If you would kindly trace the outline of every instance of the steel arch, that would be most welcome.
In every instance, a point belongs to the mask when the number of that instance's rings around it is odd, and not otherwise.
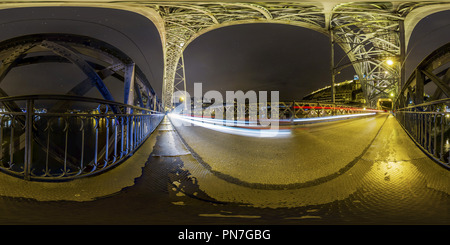
[[[94,86],[98,89],[105,100],[114,101],[114,98],[102,80],[109,76],[114,76],[126,84],[124,94],[125,99],[124,103],[135,106],[137,103],[142,107],[146,107],[150,109],[157,109],[159,106],[157,102],[157,96],[150,83],[142,72],[127,55],[114,47],[102,41],[90,37],[70,34],[50,33],[44,34],[36,34],[14,38],[0,43],[0,60],[4,61],[0,64],[0,84],[9,71],[15,67],[46,62],[56,62],[60,63],[69,62],[75,64],[88,77],[82,81],[66,93],[69,95],[75,95],[82,96]],[[46,50],[52,53],[46,53],[35,56],[26,56],[32,53],[40,52]],[[53,109],[61,110],[68,107],[58,103]],[[9,96],[2,90],[0,90],[2,97]],[[9,107],[14,110],[14,105]],[[115,113],[120,113],[113,108]],[[128,67],[133,67],[132,71]],[[137,101],[134,100],[135,96]]]
[[[165,22],[166,42],[165,71],[163,91],[163,102],[166,110],[171,108],[173,90],[177,90],[174,86],[177,68],[184,48],[196,38],[207,32],[226,26],[248,23],[276,23],[294,25],[304,27],[318,31],[332,37],[332,42],[340,45],[347,54],[361,81],[367,104],[374,106],[379,98],[387,97],[392,93],[397,94],[404,78],[402,63],[404,59],[406,46],[404,33],[405,25],[410,28],[410,24],[404,22],[407,15],[412,11],[426,7],[436,12],[436,3],[389,2],[371,3],[361,2],[331,4],[291,2],[293,3],[284,3],[260,2],[256,3],[204,2],[160,2],[150,6],[156,9]],[[340,69],[349,65],[338,62],[336,65],[332,64],[333,75]],[[394,59],[395,65],[386,64],[386,59]]]

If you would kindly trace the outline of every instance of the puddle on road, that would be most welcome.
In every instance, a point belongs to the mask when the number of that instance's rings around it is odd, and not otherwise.
[[[169,168],[168,174],[169,182],[171,186],[171,190],[174,195],[179,197],[184,196],[201,200],[214,203],[221,203],[207,195],[206,193],[199,188],[198,182],[197,178],[192,175],[189,171],[183,167],[183,163],[181,159],[177,157],[173,158],[171,166]]]

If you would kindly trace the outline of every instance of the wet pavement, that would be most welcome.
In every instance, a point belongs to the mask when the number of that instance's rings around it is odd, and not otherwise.
[[[173,128],[167,117],[148,141],[153,143],[142,147],[136,154],[140,156],[132,161],[141,172],[139,176],[130,175],[134,180],[134,184],[124,184],[122,189],[105,195],[100,193],[89,200],[66,200],[58,198],[41,201],[28,197],[6,195],[0,196],[0,224],[132,224],[169,225],[250,224],[254,225],[303,224],[450,224],[449,208],[450,200],[449,190],[450,172],[431,160],[416,147],[393,117],[386,114],[373,117],[310,125],[296,130],[293,140],[307,139],[305,146],[312,145],[309,153],[313,160],[304,158],[304,161],[286,161],[298,158],[277,158],[278,164],[265,164],[251,152],[256,149],[265,151],[263,158],[270,160],[270,151],[260,147],[270,147],[270,142],[259,142],[259,147],[251,148],[249,142],[257,139],[245,139],[197,127],[189,128]],[[204,141],[210,140],[207,147],[216,150],[223,163],[212,162],[214,155],[204,156]],[[342,153],[323,162],[316,162],[329,154],[323,149],[327,144],[332,146],[329,151]],[[285,153],[301,151],[292,144],[292,148],[272,148]],[[338,140],[337,145],[331,145],[333,140]],[[50,188],[46,195],[52,196]],[[2,188],[16,188],[2,185]],[[225,169],[221,164],[229,164]],[[313,172],[313,167],[321,170]],[[94,179],[92,188],[96,188]]]

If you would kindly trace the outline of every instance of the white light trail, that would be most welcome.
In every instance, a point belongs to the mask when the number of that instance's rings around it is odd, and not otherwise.
[[[206,118],[186,116],[170,113],[169,117],[187,122],[194,125],[225,133],[244,136],[253,137],[287,137],[291,136],[291,129],[278,129],[280,128],[273,129],[257,125],[248,124],[244,121],[225,120],[217,119]],[[294,122],[305,122],[312,121],[316,122],[342,118],[350,118],[375,115],[377,113],[373,112],[372,113],[354,114],[332,116],[313,118],[300,118],[291,120]],[[235,125],[233,126],[224,126],[228,123]],[[279,120],[282,121],[291,121],[289,120]],[[251,128],[244,128],[246,127],[253,127]]]
[[[252,137],[288,137],[291,135],[291,131],[288,129],[261,129],[245,128],[237,127],[223,126],[225,120],[219,120],[204,118],[198,118],[192,117],[173,114],[169,114],[169,117],[181,120],[199,126],[213,130],[225,133],[236,135]],[[213,123],[221,124],[223,125],[216,125]],[[241,126],[243,121],[240,122]],[[250,125],[244,125],[247,126],[252,126]]]

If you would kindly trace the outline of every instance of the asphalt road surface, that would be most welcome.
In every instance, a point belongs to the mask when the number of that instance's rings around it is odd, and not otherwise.
[[[42,200],[28,196],[20,197],[21,190],[42,184],[19,182],[0,183],[0,211],[0,224],[162,224],[169,225],[204,224],[435,224],[449,224],[449,188],[450,172],[431,160],[415,146],[393,117],[385,113],[377,116],[299,126],[292,129],[292,136],[285,138],[252,138],[227,134],[200,127],[173,127],[167,117],[150,138],[127,163],[140,171],[120,189],[117,171],[122,171],[119,167],[102,174],[103,178],[91,177],[89,184],[74,182],[69,189],[58,190],[58,198]],[[103,181],[114,174],[115,178],[108,181],[118,184],[109,194],[92,191],[92,198],[81,199],[77,185],[83,186],[87,192],[103,185]],[[51,198],[56,189],[46,184],[39,190]],[[20,194],[12,196],[11,189]]]

